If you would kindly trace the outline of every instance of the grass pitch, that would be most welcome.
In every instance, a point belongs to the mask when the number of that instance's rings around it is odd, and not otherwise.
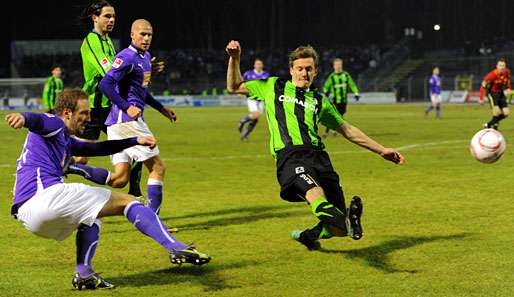
[[[72,290],[71,281],[75,258],[74,235],[61,243],[37,237],[9,216],[15,166],[26,132],[11,130],[5,123],[1,124],[0,191],[3,195],[0,206],[0,296],[317,296],[512,296],[514,280],[514,226],[513,211],[514,151],[509,147],[514,138],[514,122],[509,117],[499,127],[509,143],[505,154],[496,164],[481,164],[471,157],[467,146],[472,136],[491,115],[488,107],[465,105],[443,106],[443,119],[423,118],[423,105],[391,105],[387,106],[350,106],[347,119],[384,145],[399,148],[407,160],[405,166],[397,166],[348,142],[340,136],[330,136],[325,142],[335,168],[341,177],[347,200],[357,193],[364,199],[364,238],[358,241],[340,237],[323,241],[324,251],[310,252],[288,237],[292,229],[309,227],[316,222],[307,205],[287,203],[279,198],[274,165],[268,150],[268,132],[264,116],[247,143],[240,142],[236,128],[238,120],[246,113],[245,108],[178,108],[179,123],[171,125],[153,110],[146,113],[147,121],[158,139],[161,155],[166,161],[165,193],[161,216],[168,225],[180,228],[177,238],[186,243],[194,242],[199,249],[213,255],[213,261],[204,267],[172,267],[163,248],[137,231],[122,217],[104,219],[97,254],[93,261],[94,269],[119,288],[110,291],[80,292]],[[107,157],[92,159],[91,165],[111,167]],[[67,181],[83,181],[75,176]]]

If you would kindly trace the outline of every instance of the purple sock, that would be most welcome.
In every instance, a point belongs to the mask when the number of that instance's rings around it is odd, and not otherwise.
[[[441,112],[439,103],[438,106],[437,104],[435,108],[436,110],[436,117],[439,117]]]
[[[174,250],[180,250],[188,247],[173,237],[167,230],[168,229],[158,217],[150,208],[146,207],[139,202],[133,201],[128,204],[124,209],[124,213],[128,220],[142,233],[152,238],[169,251]]]
[[[248,136],[254,128],[258,122],[258,120],[252,120],[248,125],[242,136],[243,138],[247,138]]]
[[[159,214],[162,202],[162,196],[163,182],[159,180],[149,178],[148,181],[147,185],[148,201],[148,207],[153,210],[156,214]]]
[[[66,174],[74,174],[79,175],[97,184],[105,185],[109,182],[110,178],[110,172],[104,168],[87,166],[79,163],[73,163],[75,164],[70,164],[67,170]]]
[[[252,119],[249,117],[251,116],[247,115],[240,120],[240,124],[244,124]]]
[[[96,220],[92,226],[80,225],[77,231],[76,236],[76,271],[82,276],[88,276],[94,272],[91,265],[91,262],[96,250],[97,244],[99,240],[99,234],[101,222],[102,221]]]
[[[434,107],[431,105],[425,110],[425,113],[429,113]]]

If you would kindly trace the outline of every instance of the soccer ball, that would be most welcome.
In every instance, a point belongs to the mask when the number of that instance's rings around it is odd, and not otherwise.
[[[504,152],[506,148],[506,143],[505,139],[502,134],[498,131],[493,129],[483,129],[475,134],[471,140],[470,149],[471,153],[475,159],[481,162],[486,163],[493,163],[500,159]]]

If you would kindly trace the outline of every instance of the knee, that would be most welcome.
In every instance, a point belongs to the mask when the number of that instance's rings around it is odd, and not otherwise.
[[[305,195],[305,197],[309,203],[313,202],[316,199],[320,197],[325,195],[325,194],[322,188],[318,186],[315,186],[307,191]]]
[[[75,162],[81,164],[86,165],[88,163],[88,159],[90,158],[86,157],[74,157]]]
[[[122,188],[124,187],[128,184],[129,180],[129,175],[124,174],[118,175],[114,175],[114,173],[111,177],[109,184],[111,187],[116,188]]]

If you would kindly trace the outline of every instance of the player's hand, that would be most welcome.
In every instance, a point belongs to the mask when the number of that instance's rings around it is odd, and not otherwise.
[[[226,47],[226,52],[228,53],[230,57],[238,59],[239,57],[240,59],[241,51],[241,47],[238,41],[232,40],[231,40]]]
[[[151,149],[155,148],[157,144],[157,140],[153,137],[149,136],[145,136],[141,137],[137,137],[137,141],[139,145],[147,146],[151,148]]]
[[[127,110],[126,112],[131,118],[136,119],[141,116],[142,111],[138,107],[131,105]]]
[[[172,122],[176,122],[177,121],[177,117],[174,111],[171,109],[167,107],[163,107],[163,109],[161,111],[162,114]]]
[[[358,102],[360,98],[360,95],[359,94],[355,94],[355,100]]]
[[[160,61],[156,60],[156,56],[151,59],[151,63],[152,75],[157,75],[162,73],[165,69],[165,65],[164,61]]]
[[[385,148],[383,152],[380,153],[381,156],[385,159],[392,162],[400,165],[404,163],[405,161],[404,157],[398,152],[391,148]]]
[[[15,129],[19,129],[23,127],[25,123],[25,119],[23,115],[20,113],[10,113],[5,116],[5,120],[11,127]]]

